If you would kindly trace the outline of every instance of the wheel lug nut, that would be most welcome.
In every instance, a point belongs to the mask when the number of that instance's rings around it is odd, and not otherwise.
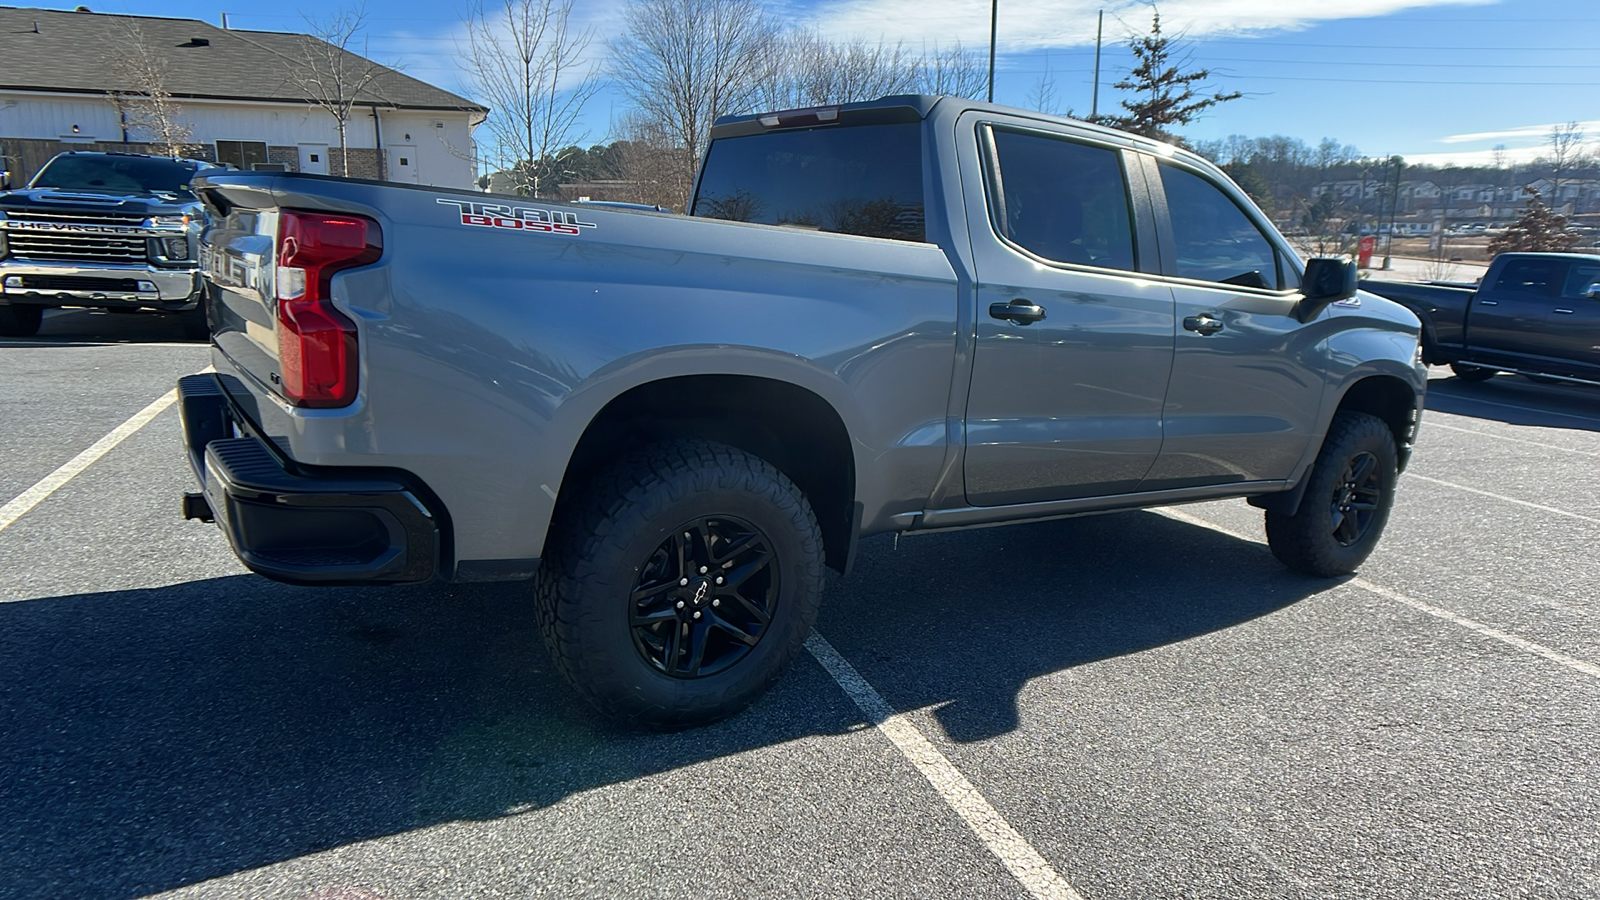
[[[680,579],[679,586],[685,586],[689,583],[689,579],[686,577]]]
[[[722,585],[724,582],[724,577],[718,576],[715,580],[716,585]]]
[[[708,567],[702,565],[699,569],[699,574],[706,574],[708,571]]]
[[[702,613],[699,610],[693,613],[693,619],[699,619],[702,617]]]
[[[713,598],[711,606],[716,607],[720,607],[720,599]]]
[[[685,602],[681,600],[676,603],[676,608],[681,609],[685,608]]]

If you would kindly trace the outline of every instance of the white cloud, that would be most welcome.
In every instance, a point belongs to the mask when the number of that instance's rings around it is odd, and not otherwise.
[[[1437,6],[1476,5],[1494,0],[1253,0],[1164,0],[1159,6],[1164,32],[1196,38],[1302,29],[1322,21],[1377,17],[1409,9]],[[918,44],[948,44],[958,40],[970,47],[988,46],[990,4],[968,0],[823,0],[806,15],[807,21],[834,37],[880,39]],[[1106,9],[1106,42],[1122,42],[1130,29],[1140,33],[1148,28],[1149,5],[1144,2],[1089,0],[1003,0],[999,6],[998,42],[1003,52],[1019,52],[1094,44],[1097,11]]]
[[[1441,138],[1441,142],[1446,144],[1483,142],[1492,141],[1524,144],[1535,143],[1542,145],[1547,142],[1552,129],[1564,129],[1568,122],[1520,126],[1503,130],[1451,135]],[[1576,122],[1579,129],[1589,136],[1600,135],[1600,120]]]

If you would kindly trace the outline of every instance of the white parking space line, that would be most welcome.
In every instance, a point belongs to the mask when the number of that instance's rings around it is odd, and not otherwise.
[[[0,530],[4,530],[127,438],[138,431],[176,401],[176,389],[161,396],[83,451],[0,508]]]
[[[1517,636],[1426,602],[1405,595],[1358,577],[1346,582],[1371,593],[1405,605],[1521,650],[1534,654],[1596,679],[1600,679],[1600,666]],[[1175,520],[1212,530],[1238,539],[1255,543],[1266,543],[1262,537],[1243,534],[1192,515],[1170,508],[1151,510]],[[1408,472],[1408,477],[1416,477]]]
[[[805,643],[808,650],[871,721],[919,771],[984,844],[1036,900],[1082,900],[1082,896],[1022,837],[911,721],[896,712],[868,682],[820,634],[813,632]]]
[[[1499,494],[1407,471],[1406,477],[1440,485],[1463,491],[1477,494],[1505,502],[1543,511],[1600,525],[1600,519]]]
[[[1430,429],[1437,428],[1504,441],[1518,443],[1536,447],[1592,457],[1600,457],[1600,452],[1582,450],[1529,440],[1477,430],[1448,425],[1430,418],[1426,427]]]

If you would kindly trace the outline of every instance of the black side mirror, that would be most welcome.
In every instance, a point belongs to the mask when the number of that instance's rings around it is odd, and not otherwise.
[[[1302,282],[1303,298],[1296,307],[1296,318],[1302,323],[1308,323],[1330,304],[1355,297],[1358,289],[1359,272],[1356,262],[1330,258],[1315,258],[1307,262]]]
[[[1600,283],[1594,283],[1589,285],[1585,288],[1583,293],[1592,299],[1600,300]]]
[[[0,170],[0,191],[8,191],[12,188],[10,171],[6,170]]]

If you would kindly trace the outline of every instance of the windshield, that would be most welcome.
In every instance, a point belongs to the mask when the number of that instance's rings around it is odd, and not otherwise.
[[[55,188],[110,193],[188,194],[189,182],[198,168],[194,163],[169,159],[122,156],[61,156],[52,160],[35,176],[30,188]]]

